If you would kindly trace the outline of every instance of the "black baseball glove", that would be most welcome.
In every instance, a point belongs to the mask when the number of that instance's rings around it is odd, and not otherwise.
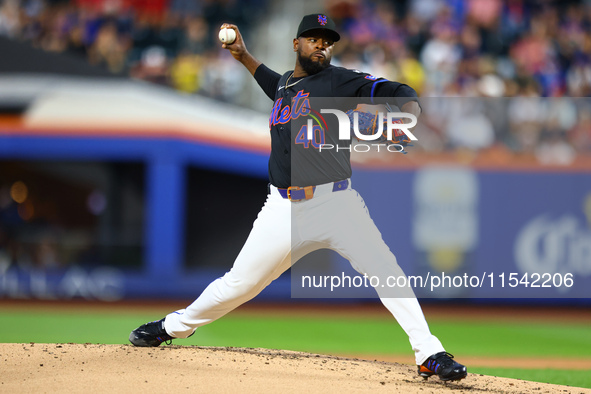
[[[378,111],[374,114],[356,109],[352,109],[346,112],[350,120],[351,128],[354,124],[354,115],[357,114],[358,120],[358,129],[361,134],[366,135],[375,135],[378,128],[379,116]],[[407,135],[402,131],[396,128],[392,130],[392,139],[387,139],[387,117],[383,121],[380,137],[372,141],[378,143],[396,144],[404,146],[408,146],[411,141]],[[402,119],[396,119],[391,122],[397,124],[402,124],[404,123]],[[350,132],[354,132],[352,128]]]

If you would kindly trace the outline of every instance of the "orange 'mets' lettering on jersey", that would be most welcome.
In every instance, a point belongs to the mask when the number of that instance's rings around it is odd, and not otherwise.
[[[286,105],[285,107],[281,108],[283,101],[283,97],[276,100],[273,106],[270,118],[270,126],[280,124],[284,124],[303,115],[310,114],[309,93],[305,93],[301,89],[292,100],[292,105]]]

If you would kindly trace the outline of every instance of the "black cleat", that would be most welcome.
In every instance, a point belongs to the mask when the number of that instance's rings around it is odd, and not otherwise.
[[[156,347],[165,341],[168,345],[173,338],[164,330],[164,318],[157,321],[147,323],[142,325],[130,333],[129,340],[133,345],[140,347]]]
[[[464,379],[467,375],[467,368],[453,360],[453,355],[446,352],[440,352],[429,357],[422,365],[418,366],[418,374],[426,380],[431,376],[437,374],[442,381],[450,381]]]

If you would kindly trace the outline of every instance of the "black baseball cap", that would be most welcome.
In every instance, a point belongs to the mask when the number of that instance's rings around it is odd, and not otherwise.
[[[319,29],[327,31],[334,42],[340,41],[340,36],[336,29],[336,25],[332,19],[327,16],[323,14],[310,14],[305,16],[304,16],[298,28],[297,37],[300,37],[309,32],[313,30],[319,30]]]

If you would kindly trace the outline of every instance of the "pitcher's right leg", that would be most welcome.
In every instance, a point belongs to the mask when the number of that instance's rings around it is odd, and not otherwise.
[[[207,324],[221,317],[257,295],[269,284],[290,267],[291,231],[291,202],[276,195],[269,195],[267,201],[253,224],[253,228],[246,242],[238,256],[231,270],[222,277],[213,281],[192,304],[185,309],[174,312],[166,316],[165,324],[166,332],[173,337],[180,338],[185,338],[192,334],[197,327]]]

